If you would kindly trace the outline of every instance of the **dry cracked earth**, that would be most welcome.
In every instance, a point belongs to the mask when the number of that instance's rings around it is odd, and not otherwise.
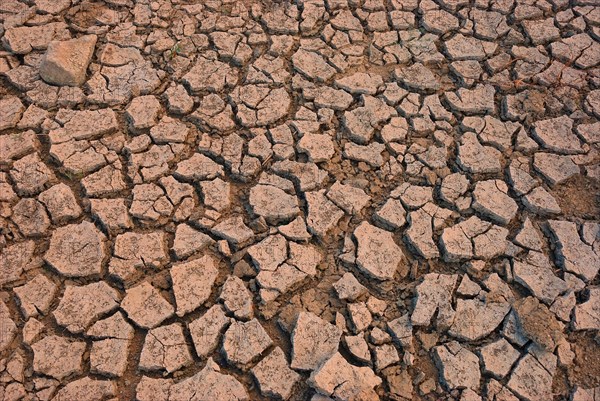
[[[2,0],[0,10],[0,401],[166,401],[313,400],[600,401],[600,8],[599,0],[309,0],[294,2],[149,0]]]

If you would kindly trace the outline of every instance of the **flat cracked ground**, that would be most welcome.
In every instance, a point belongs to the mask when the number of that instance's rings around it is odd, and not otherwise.
[[[600,3],[596,0],[308,0],[295,3],[219,0],[190,2],[173,0],[139,1],[2,0],[0,10],[0,401],[164,401],[313,400],[600,401]]]

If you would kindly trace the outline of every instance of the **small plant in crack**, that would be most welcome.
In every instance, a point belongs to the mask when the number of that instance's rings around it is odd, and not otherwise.
[[[182,50],[181,45],[181,44],[179,41],[175,43],[168,52],[168,58],[169,60],[173,60],[176,56],[180,55],[180,54]]]

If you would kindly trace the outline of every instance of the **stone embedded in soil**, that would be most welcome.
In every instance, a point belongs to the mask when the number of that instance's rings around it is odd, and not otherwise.
[[[127,290],[126,295],[121,303],[121,307],[130,319],[138,326],[146,329],[150,329],[156,327],[166,319],[174,315],[174,307],[160,294],[161,293],[148,282],[144,282],[136,286]]]
[[[140,357],[139,366],[140,369],[149,371],[164,370],[169,374],[184,367],[192,363],[193,359],[188,349],[184,335],[181,323],[173,323],[173,324],[162,326],[149,330],[146,335]]]
[[[84,331],[96,320],[100,317],[118,308],[120,299],[119,292],[110,286],[105,282],[98,282],[81,286],[67,285],[57,308],[53,311],[53,315],[57,323],[73,333],[80,333]]]
[[[404,253],[394,240],[393,235],[389,232],[373,226],[367,222],[363,222],[355,229],[354,234],[358,244],[357,255],[357,264],[359,268],[367,274],[379,280],[388,280],[393,278],[397,272],[403,278],[408,272]]]
[[[436,364],[440,370],[440,375],[444,384],[449,391],[458,388],[469,388],[478,392],[480,384],[479,358],[473,353],[456,342],[451,342],[446,344],[438,346],[434,348],[434,359]]]
[[[223,340],[223,351],[226,358],[229,363],[239,368],[243,369],[247,368],[250,363],[258,358],[273,342],[258,320],[254,319],[248,322],[243,322],[233,321],[225,333]]]
[[[60,380],[73,374],[79,374],[83,372],[83,358],[86,347],[85,342],[79,341],[71,341],[65,337],[50,335],[35,343],[31,346],[34,355],[33,360],[33,369],[35,372],[50,376]]]
[[[292,353],[291,368],[298,370],[313,370],[338,351],[339,341],[342,333],[339,328],[327,322],[310,312],[301,312],[297,319],[296,324],[291,336],[292,346]]]
[[[299,374],[290,369],[284,352],[277,346],[272,352],[250,370],[258,383],[262,395],[266,397],[277,397],[286,400],[292,395],[293,388],[301,378]]]
[[[210,256],[206,255],[201,258],[182,263],[174,264],[170,271],[173,285],[173,290],[177,307],[176,314],[182,316],[195,310],[208,300],[211,294],[213,286],[218,274],[217,261]]]
[[[59,228],[53,231],[48,250],[44,256],[45,261],[47,262],[61,274],[68,277],[85,277],[95,275],[99,275],[102,271],[102,263],[106,256],[107,249],[105,236],[91,223],[86,220],[78,224],[73,224]]]
[[[40,64],[40,75],[43,80],[51,84],[62,86],[81,86],[85,81],[87,68],[91,60],[97,40],[97,35],[86,35],[78,38],[65,41],[54,41],[49,43],[47,50]]]

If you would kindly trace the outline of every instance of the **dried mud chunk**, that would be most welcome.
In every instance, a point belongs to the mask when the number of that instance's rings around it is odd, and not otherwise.
[[[254,232],[247,226],[245,224],[241,216],[233,216],[222,221],[212,228],[213,234],[225,239],[235,246],[241,248],[254,238]]]
[[[580,174],[580,167],[574,163],[570,156],[562,156],[550,153],[537,152],[534,156],[533,166],[548,182],[552,186],[562,183],[574,176]]]
[[[432,322],[432,318],[437,314],[436,322],[438,327],[443,328],[448,327],[452,324],[455,313],[451,301],[454,289],[457,283],[458,275],[447,275],[432,273],[425,275],[423,280],[416,288],[416,299],[414,309],[411,316],[412,325],[417,326],[429,326]]]
[[[193,311],[203,304],[209,297],[212,291],[212,287],[218,274],[216,262],[212,257],[206,255],[199,259],[195,259],[190,261],[173,265],[170,271],[173,283],[173,289],[177,306],[177,315],[182,316]]]
[[[254,213],[265,218],[269,222],[273,223],[290,220],[300,213],[297,196],[289,195],[282,190],[276,187],[268,185],[256,185],[250,191],[249,202]]]
[[[252,85],[237,87],[232,94],[232,97],[237,104],[237,115],[243,126],[250,127],[264,126],[273,123],[286,115],[291,104],[291,98],[284,88],[271,89],[267,87]]]
[[[84,277],[101,274],[102,270],[102,263],[106,255],[106,249],[105,237],[92,223],[85,221],[78,224],[73,224],[56,229],[52,235],[49,248],[43,258],[61,274],[68,277]]]
[[[308,209],[307,224],[309,231],[323,238],[327,235],[327,233],[335,227],[344,214],[345,213],[325,196],[325,190],[319,190],[321,191],[307,192],[305,193],[306,201],[308,205]]]
[[[209,236],[191,227],[187,224],[179,224],[177,227],[173,244],[173,249],[177,258],[181,261],[195,253],[204,249],[215,241]]]
[[[44,190],[48,185],[57,181],[54,174],[40,158],[37,153],[33,153],[14,162],[9,174],[15,183],[17,193],[22,196],[34,195]]]
[[[277,397],[286,400],[291,396],[295,384],[300,380],[301,376],[289,368],[284,352],[278,347],[277,347],[251,370],[258,383],[262,395],[268,397]]]
[[[494,100],[495,88],[490,85],[479,84],[472,90],[461,88],[456,92],[446,92],[445,97],[452,107],[461,112],[472,114],[481,114],[494,113],[495,109],[495,104]]]
[[[294,68],[313,80],[323,82],[330,80],[335,75],[336,71],[322,56],[317,53],[300,48],[292,57],[292,61]]]
[[[552,399],[552,376],[534,356],[527,354],[519,361],[516,367],[513,371],[506,386],[522,398],[528,401],[547,399]]]
[[[435,91],[440,88],[441,84],[439,78],[434,75],[432,71],[420,63],[417,63],[407,68],[397,68],[394,73],[396,78],[410,88],[420,90],[431,91]]]
[[[169,374],[184,367],[192,363],[192,358],[190,354],[184,337],[182,325],[179,323],[175,323],[168,325],[155,328],[148,331],[140,357],[139,368],[145,370],[164,370]]]
[[[234,321],[227,330],[224,335],[223,344],[223,350],[228,361],[239,368],[243,369],[247,368],[250,363],[261,355],[273,342],[258,320],[254,319],[246,323]]]
[[[21,118],[21,116],[25,110],[25,106],[21,102],[19,98],[15,96],[7,96],[0,100],[0,131],[15,127]],[[7,137],[0,137],[0,148],[3,152],[0,152],[2,159],[15,157],[16,156],[4,152],[7,150],[6,142]]]
[[[63,22],[52,22],[38,26],[25,26],[15,27],[7,29],[2,40],[6,48],[12,52],[18,54],[27,54],[34,50],[42,50],[46,49],[51,41],[56,40],[63,40],[70,39],[70,34],[67,25]]]
[[[529,252],[527,256],[521,260],[514,259],[513,264],[513,274],[516,281],[530,290],[532,294],[547,305],[551,305],[557,297],[568,289],[567,283],[561,279],[555,276],[552,265],[546,256],[538,252]]]
[[[111,287],[105,282],[99,282],[81,286],[67,285],[64,293],[57,308],[52,312],[58,324],[66,328],[73,333],[79,333],[83,332],[96,320],[102,316],[118,308],[120,299],[119,292]]]
[[[195,351],[200,358],[205,358],[215,350],[219,343],[221,336],[231,319],[225,315],[222,306],[218,305],[213,305],[204,315],[190,322],[188,326],[194,345]]]
[[[574,309],[573,326],[575,330],[600,330],[600,289],[596,288],[589,288],[589,296],[587,301],[578,305]]]
[[[311,386],[321,393],[340,399],[355,399],[374,400],[379,398],[373,389],[380,385],[382,381],[369,367],[358,367],[347,362],[341,354],[336,352],[313,371],[308,381]]]
[[[226,374],[220,373],[220,368],[210,357],[204,368],[199,372],[191,377],[171,386],[168,401],[206,401],[210,400],[229,401],[245,401],[249,400],[247,392],[243,385],[236,379],[232,376]]]
[[[151,128],[156,124],[161,107],[160,103],[155,96],[148,95],[134,98],[126,110],[127,116],[131,122],[133,128],[138,129]]]
[[[81,86],[85,81],[87,68],[91,60],[96,43],[97,35],[85,35],[71,40],[58,42],[54,41],[49,43],[47,50],[41,62],[39,72],[42,79],[48,83],[61,86]]]
[[[516,313],[518,326],[526,336],[550,352],[554,350],[558,344],[564,337],[561,325],[556,319],[553,313],[549,311],[547,307],[539,302],[535,297],[528,297],[519,300],[513,304],[513,309]]]
[[[40,258],[34,255],[36,246],[34,241],[25,241],[23,242],[16,243],[4,248],[0,252],[0,286],[2,286],[13,281],[18,280],[23,272],[40,266],[42,262]]]
[[[68,401],[75,401],[83,399],[91,401],[100,401],[116,396],[118,391],[116,382],[104,380],[95,380],[88,377],[85,377],[69,383],[59,391],[56,394],[53,399]]]
[[[90,353],[90,371],[96,373],[112,377],[120,377],[124,375],[127,367],[129,352],[129,341],[120,339],[110,338],[93,342]]]
[[[475,174],[484,173],[495,173],[500,172],[501,168],[500,159],[501,153],[497,150],[491,147],[481,145],[475,134],[469,132],[463,134],[460,140],[460,144],[458,150],[458,162],[464,170]]]
[[[327,322],[310,312],[301,312],[297,319],[296,324],[291,336],[292,344],[292,355],[291,368],[298,370],[313,370],[328,359],[337,352],[340,338],[342,333],[339,328]]]
[[[82,212],[81,208],[77,202],[72,190],[66,185],[62,183],[54,186],[40,194],[38,199],[44,204],[49,212],[53,222],[56,224],[64,222],[79,217]]]
[[[134,321],[138,326],[147,329],[156,327],[166,319],[174,315],[174,309],[170,303],[161,296],[158,290],[154,288],[149,282],[143,282],[135,287],[128,289],[125,297],[121,303],[121,307],[130,319]]]
[[[17,334],[17,327],[13,321],[10,316],[10,312],[8,308],[4,302],[0,301],[0,326],[2,335],[0,337],[0,352],[2,352],[8,348],[14,339]]]
[[[362,222],[353,233],[358,243],[357,258],[357,264],[359,268],[369,275],[379,280],[388,280],[393,278],[397,272],[403,277],[408,273],[408,269],[403,251],[395,242],[392,233],[373,226],[367,222]]]
[[[474,354],[456,342],[451,342],[434,348],[434,355],[435,361],[441,372],[442,382],[448,390],[459,388],[469,388],[476,391],[479,390],[480,375],[479,366],[479,358]]]
[[[31,346],[34,354],[33,361],[33,368],[35,372],[44,374],[55,378],[61,380],[73,374],[78,374],[83,372],[83,355],[86,349],[86,342],[76,341],[70,341],[68,338],[52,335],[44,338]]]
[[[338,281],[333,284],[334,289],[335,289],[339,299],[353,301],[365,294],[369,292],[356,278],[352,273],[346,272]]]
[[[190,87],[191,90],[196,93],[203,91],[220,92],[227,86],[231,86],[237,84],[237,78],[234,69],[227,64],[219,61],[203,57],[198,57],[196,63],[188,73],[183,76],[183,82]]]
[[[136,399],[140,401],[164,401],[169,399],[169,392],[170,388],[173,383],[172,379],[153,378],[143,375],[136,387]]]
[[[586,281],[592,281],[597,275],[600,268],[600,257],[596,251],[589,245],[582,241],[579,235],[576,223],[567,221],[549,220],[548,226],[553,236],[557,241],[557,245],[555,251],[557,258],[557,264],[565,270],[573,273],[579,276]]]
[[[92,214],[96,216],[104,227],[109,231],[113,231],[130,228],[132,227],[132,222],[130,218],[126,204],[124,199],[90,199],[91,209]]]
[[[554,118],[535,122],[533,133],[542,143],[544,147],[552,151],[563,154],[574,154],[583,152],[579,139],[573,132],[573,120],[566,116]]]
[[[27,237],[40,236],[46,233],[50,226],[50,219],[43,204],[32,198],[26,198],[20,200],[13,208],[13,212],[12,219],[22,234]]]
[[[40,314],[45,315],[49,310],[52,302],[57,292],[58,287],[43,274],[39,274],[24,285],[13,289],[18,299],[21,310],[25,318],[34,317],[38,316]]]
[[[166,245],[165,233],[161,232],[154,232],[140,233],[129,232],[118,235],[115,241],[113,256],[109,263],[109,270],[110,274],[128,283],[141,274],[142,270],[148,268],[160,268],[168,259],[168,251]]]
[[[484,370],[499,379],[503,378],[509,373],[512,366],[519,357],[520,355],[519,351],[514,348],[509,342],[502,338],[502,339],[484,346],[478,351],[483,362]]]
[[[505,302],[492,302],[488,300],[484,302],[477,299],[467,300],[458,299],[457,303],[454,321],[448,332],[453,337],[469,341],[476,341],[489,335],[499,326],[510,309],[510,305]]]
[[[507,194],[508,190],[507,184],[500,180],[490,180],[486,181],[481,181],[477,183],[473,192],[473,197],[474,201],[472,207],[477,211],[496,221],[501,224],[506,225],[514,218],[518,210],[518,204]]]
[[[253,295],[246,287],[244,283],[240,278],[233,276],[229,276],[223,285],[219,297],[219,299],[223,301],[225,308],[231,313],[233,313],[234,317],[241,320],[248,320],[254,317],[253,308]]]

